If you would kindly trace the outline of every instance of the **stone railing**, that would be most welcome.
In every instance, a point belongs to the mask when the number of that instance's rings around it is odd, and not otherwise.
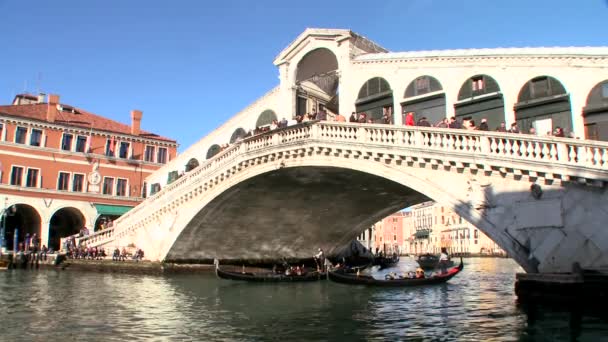
[[[258,157],[274,153],[277,147],[316,144],[328,147],[339,146],[343,148],[347,147],[360,154],[384,154],[388,159],[399,154],[400,158],[411,158],[412,153],[422,157],[447,156],[459,160],[463,163],[480,164],[484,167],[490,167],[489,160],[508,168],[515,165],[521,170],[530,167],[533,173],[544,173],[561,172],[561,176],[578,178],[585,177],[589,180],[597,180],[603,184],[608,178],[608,143],[593,141],[551,137],[539,137],[530,135],[440,128],[328,122],[311,122],[268,132],[248,138],[228,148],[170,184],[115,221],[114,228],[80,239],[88,245],[102,245],[131,232],[143,224],[141,215],[158,213],[164,208],[177,208],[175,201],[181,194],[215,176],[229,167],[233,167],[238,159]]]

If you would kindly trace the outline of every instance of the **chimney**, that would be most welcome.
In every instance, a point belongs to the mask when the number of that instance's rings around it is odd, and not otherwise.
[[[142,111],[138,110],[132,110],[131,113],[132,124],[131,125],[131,134],[137,136],[140,134],[140,127],[142,116]]]
[[[38,97],[37,98],[38,103],[44,103],[45,101],[46,94],[42,93],[39,93]]]
[[[59,103],[59,95],[53,94],[49,94],[48,97],[47,115],[46,118],[48,122],[53,123],[55,120],[56,115],[57,111],[57,108],[56,108]]]

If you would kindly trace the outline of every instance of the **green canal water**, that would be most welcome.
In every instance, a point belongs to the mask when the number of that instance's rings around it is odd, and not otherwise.
[[[0,272],[0,341],[301,341],[608,341],[608,318],[538,307],[533,310],[518,305],[513,291],[516,272],[522,271],[511,259],[465,259],[465,270],[447,284],[422,288],[388,289],[347,286],[324,281],[315,283],[289,284],[251,284],[216,279],[213,274],[150,276],[51,270],[14,270]],[[387,271],[412,270],[415,266],[413,259],[403,258],[396,269],[371,272],[381,278]]]

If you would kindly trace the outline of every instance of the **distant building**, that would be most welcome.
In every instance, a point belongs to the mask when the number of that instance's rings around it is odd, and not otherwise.
[[[450,209],[435,202],[430,201],[410,207],[408,211],[401,211],[393,214],[376,223],[360,235],[359,240],[363,245],[374,252],[377,250],[386,253],[415,254],[432,253],[436,254],[440,253],[442,247],[446,247],[450,254],[483,255],[506,255],[501,248],[482,232]]]
[[[26,234],[36,234],[42,244],[58,250],[61,238],[78,233],[85,228],[90,232],[100,229],[142,201],[147,194],[144,178],[177,156],[177,141],[141,130],[142,111],[131,110],[131,125],[126,125],[60,102],[58,95],[41,95],[20,94],[15,97],[11,105],[0,106],[0,196],[1,223],[5,228],[5,246],[12,250],[14,235],[18,234],[18,241],[23,242]]]

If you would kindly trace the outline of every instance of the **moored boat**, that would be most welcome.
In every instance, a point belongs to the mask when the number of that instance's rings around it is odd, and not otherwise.
[[[317,281],[325,278],[326,276],[325,272],[320,272],[316,270],[312,271],[308,271],[300,275],[294,274],[286,274],[273,272],[270,270],[262,272],[246,272],[244,269],[240,271],[230,271],[221,269],[218,262],[215,263],[216,269],[216,274],[219,278],[223,279],[256,282],[304,282]]]
[[[404,287],[428,285],[438,284],[446,282],[462,271],[464,267],[461,258],[459,266],[450,268],[444,273],[440,273],[424,278],[402,278],[381,280],[368,275],[361,275],[347,274],[340,270],[328,272],[328,278],[332,281],[345,284],[390,287]]]

